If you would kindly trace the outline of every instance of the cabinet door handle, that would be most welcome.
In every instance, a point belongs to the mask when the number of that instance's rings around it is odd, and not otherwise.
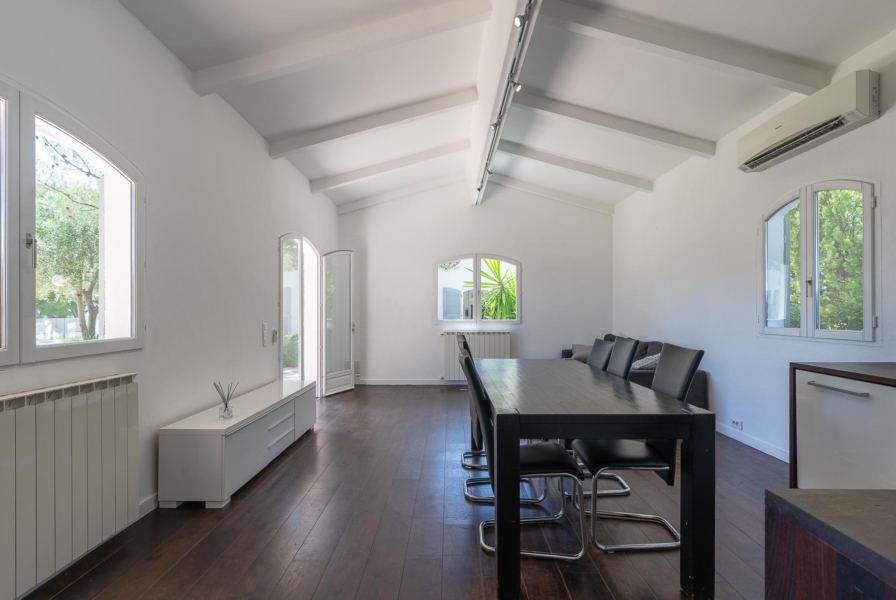
[[[807,384],[815,387],[847,394],[854,396],[861,397],[870,397],[870,393],[866,392],[859,392],[855,391],[831,386],[815,382],[816,381],[808,381]]]

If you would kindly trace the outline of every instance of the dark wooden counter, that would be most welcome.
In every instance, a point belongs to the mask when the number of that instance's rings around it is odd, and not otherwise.
[[[896,598],[896,490],[788,490],[766,490],[766,597],[784,600],[791,598],[812,598],[820,600],[831,598],[887,599]]]

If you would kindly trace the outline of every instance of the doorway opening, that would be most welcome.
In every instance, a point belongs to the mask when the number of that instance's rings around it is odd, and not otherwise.
[[[320,315],[319,274],[320,254],[311,242],[299,233],[291,232],[280,237],[280,283],[281,287],[280,306],[280,372],[283,379],[311,381],[319,381],[319,321]]]

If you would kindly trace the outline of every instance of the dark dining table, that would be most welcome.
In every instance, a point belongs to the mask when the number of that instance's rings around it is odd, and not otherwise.
[[[680,564],[680,588],[687,596],[700,599],[714,598],[715,541],[715,414],[573,360],[551,359],[476,359],[475,364],[490,399],[495,433],[496,558],[498,598],[520,598],[520,439],[681,439]]]

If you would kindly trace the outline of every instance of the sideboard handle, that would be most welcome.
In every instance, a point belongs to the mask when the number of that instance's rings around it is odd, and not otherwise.
[[[870,397],[870,393],[866,392],[859,392],[855,391],[831,386],[815,382],[816,381],[807,381],[808,385],[824,389],[843,393],[859,397]]]

